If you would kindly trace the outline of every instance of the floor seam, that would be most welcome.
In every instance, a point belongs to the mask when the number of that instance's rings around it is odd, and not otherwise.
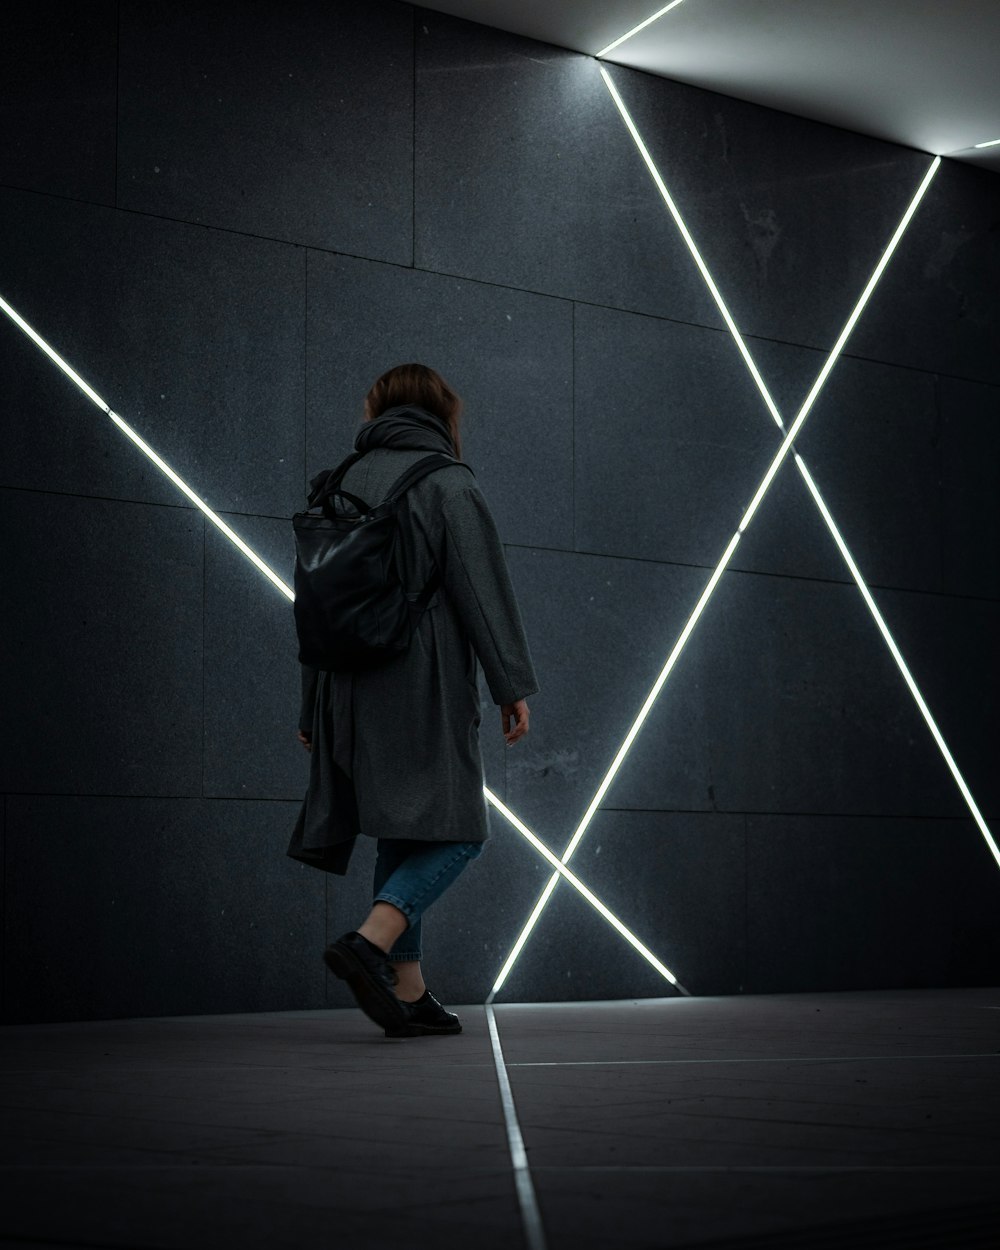
[[[503,1056],[493,1005],[488,1002],[485,1007],[508,1139],[517,1193],[528,1250],[547,1250],[547,1243],[521,1132],[514,1104],[509,1078]]]

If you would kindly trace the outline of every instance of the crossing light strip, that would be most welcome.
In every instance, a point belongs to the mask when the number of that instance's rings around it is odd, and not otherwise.
[[[290,599],[295,598],[291,589],[233,532],[149,446],[137,433],[120,418],[16,312],[7,302],[0,298],[0,306],[19,326],[97,406],[101,408],[185,495],[192,500],[227,537]],[[782,420],[732,320],[724,303],[693,242],[652,164],[643,144],[606,73],[605,79],[648,165],[696,261],[744,357],[746,363],[780,429],[785,429]],[[576,877],[565,869],[565,863],[558,860],[547,847],[528,830],[487,788],[483,787],[487,797],[553,865],[557,871],[557,876],[550,882],[553,886],[559,874],[565,876],[584,896],[659,972],[683,993],[688,993],[671,973],[643,945]],[[863,582],[839,533],[834,533],[835,537],[870,608],[920,707],[942,751],[946,753],[947,749],[911,677],[902,663],[902,659]],[[772,465],[744,518],[739,530],[731,542],[723,561],[717,569],[705,591],[675,650],[675,658],[686,641],[734,550],[740,534],[747,526],[780,462],[778,456]],[[874,286],[897,241],[897,237],[883,257],[882,263],[870,281],[866,294],[862,298],[852,320],[842,335],[842,340],[835,350],[839,352],[870,291]],[[827,523],[833,531],[832,519],[800,457],[796,454],[795,459]],[[527,929],[507,964],[502,980],[506,977],[527,936]],[[806,402],[811,406],[819,392],[825,377],[821,375],[814,387],[812,397]],[[971,806],[971,795],[959,774],[956,779]],[[896,235],[900,236],[916,206],[915,202],[898,230]],[[957,772],[957,768],[949,755],[945,755],[953,772]],[[789,444],[798,426],[794,426],[787,440]],[[833,360],[828,360],[826,375],[832,367]],[[928,173],[928,181],[936,168],[936,164]],[[648,709],[644,709],[639,719],[640,724]],[[634,738],[634,732],[626,743],[626,748]],[[778,453],[781,458],[788,448],[786,448]],[[499,989],[499,980],[492,993]],[[800,412],[800,418],[804,419],[805,413]],[[989,840],[988,829],[985,834]],[[570,856],[566,853],[564,860]]]
[[[29,323],[1,296],[0,308],[57,366],[96,406],[110,418],[186,497],[190,499],[203,513],[237,548],[253,564],[290,600],[294,600],[294,591],[255,551],[239,537],[156,452],[140,435],[109,407],[101,397]],[[518,830],[525,838],[586,900],[617,931],[667,980],[683,994],[689,993],[672,974],[579,878],[565,867],[557,857],[489,788],[484,786],[485,796]]]
[[[556,869],[557,876],[564,875],[604,918],[618,932],[669,982],[683,995],[689,995],[689,991],[679,982],[672,972],[655,957],[586,886],[567,869],[565,864],[566,856],[561,860],[518,818],[501,800],[487,791],[488,798],[501,813]],[[511,967],[523,943],[521,940],[508,963]],[[491,1003],[496,991],[496,985],[486,1000],[487,1005]]]
[[[899,650],[837,526],[801,456],[794,454],[795,463],[876,623],[964,799],[992,854],[1000,867],[1000,851]],[[780,429],[784,431],[785,425],[742,336],[737,328],[721,295],[663,183],[650,155],[609,76],[602,66],[601,73],[664,200],[697,264],[769,411]],[[941,156],[933,159],[922,183],[887,248],[834,349],[837,353],[846,340],[897,244],[941,163]],[[826,376],[821,372],[816,385],[821,386]]]
[[[899,242],[940,165],[940,158],[935,156],[790,428],[786,427],[720,293],[609,74],[602,66],[600,71],[614,101],[716,303],[772,415],[785,437],[721,558],[605,776],[563,854],[562,863],[569,861],[644,721],[710,599],[741,538],[815,402]],[[498,975],[486,1002],[491,1002],[504,983],[545,908],[558,881],[558,875],[551,876]],[[826,508],[819,496],[818,489],[797,453],[795,459],[834,536],[876,620],[887,642],[891,636]],[[1000,865],[1000,854],[973,802],[970,806]],[[913,692],[917,689],[894,642],[889,646]],[[944,742],[922,698],[917,701],[940,746]],[[944,756],[957,780],[961,777],[946,747]],[[972,800],[964,780],[958,780],[962,794]]]

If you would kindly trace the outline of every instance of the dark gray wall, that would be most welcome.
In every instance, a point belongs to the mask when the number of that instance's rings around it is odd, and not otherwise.
[[[487,784],[556,849],[575,828],[776,447],[775,431],[590,59],[387,0],[235,6],[94,1],[23,8],[3,53],[0,292],[288,579],[292,528],[308,476],[348,454],[367,385],[390,364],[417,357],[444,371],[466,398],[465,450],[498,520],[539,674],[530,736],[509,752],[483,684]],[[363,838],[347,881],[294,864],[284,853],[307,777],[307,758],[294,738],[298,689],[291,607],[10,322],[0,324],[6,439],[0,471],[6,613],[3,741],[4,1011],[7,1021],[348,1005],[319,959],[325,938],[361,923],[369,896],[374,841]],[[797,474],[786,465],[586,835],[572,866],[696,994],[998,983],[1000,875]],[[946,161],[799,442],[988,820],[1000,817],[997,744],[1000,580],[998,509],[998,179]],[[618,68],[612,72],[785,412],[794,413],[928,163],[926,155]],[[425,919],[427,981],[448,1003],[483,999],[549,871],[495,811],[487,851]],[[562,884],[501,998],[558,999],[661,995],[669,987]]]

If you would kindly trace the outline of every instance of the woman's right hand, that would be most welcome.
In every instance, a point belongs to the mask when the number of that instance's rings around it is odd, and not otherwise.
[[[520,738],[529,731],[529,709],[525,699],[521,699],[511,703],[504,704],[500,706],[502,729],[508,746],[512,746]],[[510,728],[511,716],[515,722],[514,729]]]

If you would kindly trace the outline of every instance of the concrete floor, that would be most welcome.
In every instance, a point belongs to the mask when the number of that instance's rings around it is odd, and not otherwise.
[[[700,998],[494,1007],[495,1040],[483,1005],[457,1007],[466,1031],[457,1037],[388,1039],[356,1009],[18,1026],[1,1029],[3,1130],[0,1246],[194,1248],[234,1244],[245,1250],[301,1247],[567,1250],[571,1247],[1000,1247],[1000,987]]]

